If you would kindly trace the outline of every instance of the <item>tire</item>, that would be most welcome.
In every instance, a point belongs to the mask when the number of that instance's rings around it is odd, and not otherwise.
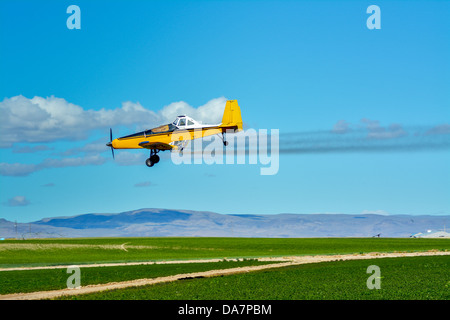
[[[152,167],[154,164],[151,158],[146,159],[146,162],[145,162],[148,167]]]
[[[152,155],[150,158],[150,160],[154,163],[152,164],[157,164],[159,162],[160,158],[158,155]]]

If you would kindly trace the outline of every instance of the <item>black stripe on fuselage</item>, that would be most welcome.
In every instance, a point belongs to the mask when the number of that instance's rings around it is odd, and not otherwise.
[[[181,129],[176,128],[174,125],[175,129],[171,129],[167,131],[154,133],[147,133],[151,131],[151,130],[144,131],[130,135],[118,138],[118,140],[125,140],[129,139],[142,138],[149,137],[150,135],[154,137],[160,135],[164,135],[169,133],[173,133],[174,131],[178,131],[182,132],[185,131],[190,132],[201,129],[202,131],[210,129],[217,129],[221,128],[220,126],[206,127],[201,128]]]

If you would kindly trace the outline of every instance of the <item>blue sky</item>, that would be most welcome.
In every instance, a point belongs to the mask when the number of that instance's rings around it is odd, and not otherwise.
[[[0,105],[2,112],[0,151],[0,217],[25,223],[53,216],[68,216],[86,213],[111,213],[149,207],[212,211],[232,214],[317,213],[450,214],[450,155],[448,147],[450,117],[450,29],[448,23],[450,3],[445,1],[82,1],[8,1],[0,0]],[[109,140],[109,127],[113,128],[115,138],[145,127],[148,115],[148,128],[166,122],[163,111],[180,104],[198,108],[225,99],[237,99],[247,128],[280,130],[280,139],[287,145],[300,133],[329,132],[331,138],[339,120],[349,128],[364,128],[370,132],[371,124],[388,133],[379,143],[388,143],[394,125],[412,139],[417,133],[414,128],[425,128],[431,139],[445,139],[447,148],[427,148],[405,151],[281,153],[278,174],[270,176],[260,175],[260,165],[174,165],[167,154],[154,168],[147,168],[141,159],[147,150],[116,151],[116,162],[107,147],[99,148]],[[81,8],[81,30],[68,30],[66,8],[74,3]],[[381,30],[369,30],[366,25],[368,5],[377,4],[381,11]],[[52,117],[33,108],[38,102],[52,109]]]

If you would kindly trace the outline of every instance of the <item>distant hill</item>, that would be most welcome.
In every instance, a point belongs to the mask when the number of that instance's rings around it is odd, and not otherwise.
[[[13,237],[26,238],[67,237],[153,237],[170,236],[233,237],[371,237],[380,234],[381,237],[409,237],[414,234],[428,230],[441,230],[450,220],[450,216],[413,215],[384,215],[368,214],[362,215],[340,214],[277,214],[269,215],[221,214],[210,212],[162,209],[141,209],[116,214],[98,213],[85,214],[69,217],[59,217],[47,218],[29,223],[16,223],[0,218],[0,238],[9,238]]]

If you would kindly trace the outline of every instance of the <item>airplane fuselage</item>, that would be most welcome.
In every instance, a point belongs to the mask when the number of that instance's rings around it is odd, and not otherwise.
[[[153,142],[157,142],[166,144],[170,144],[174,142],[186,140],[191,140],[225,132],[226,128],[219,126],[208,126],[200,128],[182,129],[177,129],[156,133],[149,133],[150,130],[131,135],[118,138],[113,140],[111,144],[114,149],[136,149],[143,148],[142,144],[146,142],[152,143]]]

